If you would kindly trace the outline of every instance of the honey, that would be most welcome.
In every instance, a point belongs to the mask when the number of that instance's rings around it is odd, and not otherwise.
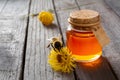
[[[68,27],[67,32],[66,30],[67,43],[66,41],[67,45],[67,46],[72,53],[73,56],[76,61],[83,62],[88,62],[93,61],[99,58],[102,54],[102,47],[99,41],[97,40],[99,39],[95,37],[97,36],[93,33],[95,32],[98,27],[99,29],[100,23],[100,17],[98,12],[91,10],[81,10],[79,11],[75,11],[71,13],[70,14],[70,18],[69,16],[68,21],[70,24]],[[94,32],[93,30],[94,28]]]
[[[94,32],[87,32],[89,31],[85,32],[80,32],[82,31],[79,32],[74,30],[70,30],[66,32],[67,40],[67,47],[69,48],[73,55],[74,58],[75,56],[76,61],[85,61],[83,62],[87,61],[86,62],[95,60],[96,59],[101,56],[102,52],[102,48],[100,44],[93,33]]]

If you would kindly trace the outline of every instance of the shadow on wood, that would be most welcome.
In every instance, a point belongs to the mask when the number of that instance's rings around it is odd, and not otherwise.
[[[54,29],[59,28],[57,24],[51,23],[53,24],[47,25],[49,26],[43,25],[43,26],[48,29]]]
[[[106,58],[105,57],[101,57],[97,60],[92,62],[82,63],[77,63],[77,65],[76,70],[75,68],[77,80],[118,80],[118,79],[112,71],[111,73],[111,68]]]

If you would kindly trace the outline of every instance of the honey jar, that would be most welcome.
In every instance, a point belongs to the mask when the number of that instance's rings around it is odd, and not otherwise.
[[[67,46],[72,53],[73,56],[76,61],[83,62],[88,62],[93,61],[99,58],[102,54],[102,47],[100,43],[93,32],[93,28],[94,30],[97,29],[93,27],[97,27],[100,23],[100,16],[98,12],[91,10],[86,10],[88,9],[84,10],[75,11],[71,13],[70,14],[70,18],[69,16],[68,21],[70,24],[67,29],[66,33],[67,41]]]

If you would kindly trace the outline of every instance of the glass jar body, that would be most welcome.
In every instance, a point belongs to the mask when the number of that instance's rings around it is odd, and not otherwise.
[[[72,54],[76,61],[81,62],[90,62],[95,60],[99,58],[102,54],[102,48],[100,44],[96,38],[92,31],[79,30],[75,29],[72,28],[71,25],[69,25],[67,30],[66,32],[67,42],[67,46],[72,53]]]

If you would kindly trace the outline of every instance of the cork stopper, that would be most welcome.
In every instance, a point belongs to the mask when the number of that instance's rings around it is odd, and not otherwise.
[[[70,18],[68,20],[69,23],[74,26],[81,27],[88,27],[93,26],[99,24],[100,20],[100,16],[98,12],[92,10],[88,10],[86,9],[84,10],[75,11],[71,13],[70,14]]]

